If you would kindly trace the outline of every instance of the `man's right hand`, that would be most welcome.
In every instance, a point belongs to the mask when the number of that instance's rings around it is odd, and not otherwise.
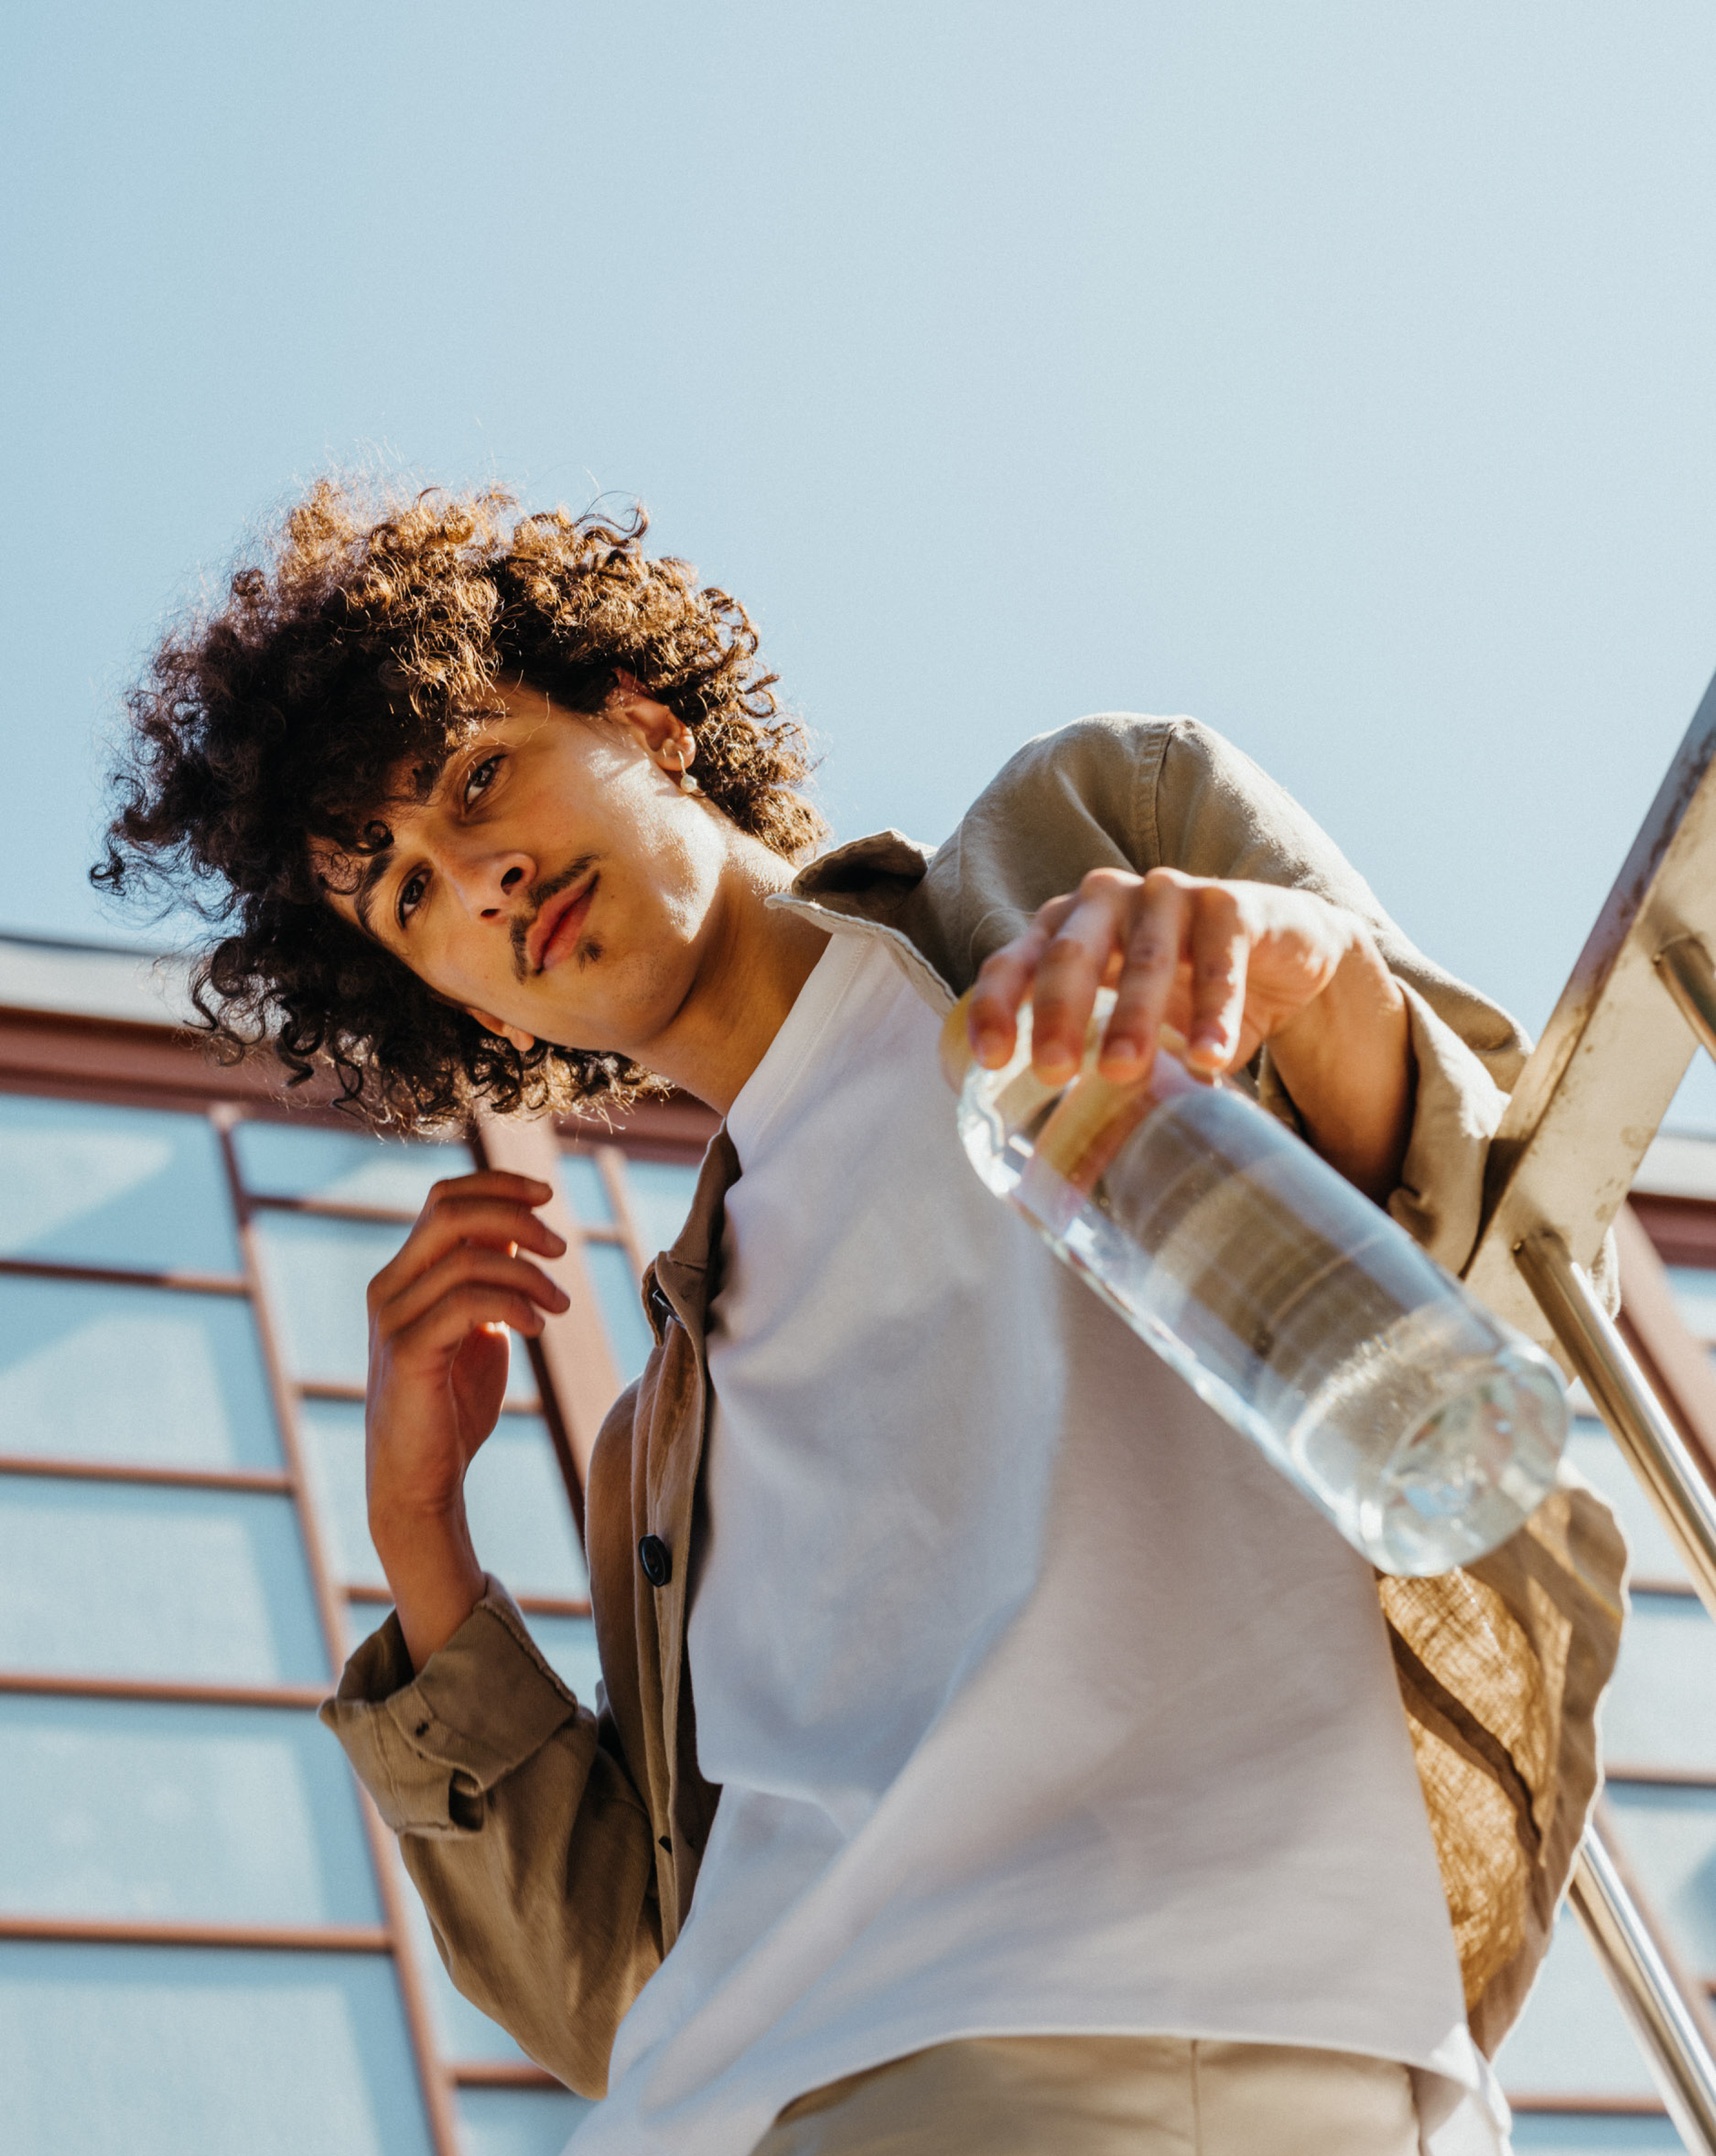
[[[566,1245],[533,1211],[553,1194],[546,1183],[491,1170],[436,1183],[403,1246],[369,1285],[370,1351],[366,1422],[369,1532],[386,1573],[414,1668],[419,1669],[465,1620],[485,1589],[466,1521],[462,1485],[470,1461],[494,1428],[505,1397],[509,1355],[506,1332],[537,1335],[547,1313],[567,1308],[567,1296],[523,1251],[557,1258]]]

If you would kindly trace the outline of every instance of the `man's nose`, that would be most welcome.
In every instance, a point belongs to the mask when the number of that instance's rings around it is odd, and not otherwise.
[[[487,921],[510,916],[536,877],[534,861],[520,851],[475,855],[450,865],[452,875],[471,911]]]

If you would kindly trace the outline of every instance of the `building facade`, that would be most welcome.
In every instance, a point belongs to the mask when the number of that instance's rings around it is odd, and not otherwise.
[[[649,1108],[611,1130],[496,1124],[467,1146],[381,1142],[325,1107],[293,1106],[254,1075],[214,1066],[173,1031],[156,982],[126,953],[0,938],[0,1750],[13,1802],[0,1849],[0,2143],[19,2156],[190,2156],[242,2146],[252,2156],[552,2156],[584,2110],[450,1988],[396,1854],[315,1712],[346,1654],[384,1614],[388,1594],[364,1525],[362,1420],[365,1283],[401,1241],[432,1183],[486,1159],[552,1178],[569,1253],[558,1271],[573,1306],[527,1354],[516,1345],[506,1412],[472,1469],[468,1498],[479,1552],[516,1594],[545,1653],[584,1698],[597,1667],[580,1540],[583,1472],[599,1416],[650,1342],[636,1284],[644,1262],[676,1235],[713,1118],[690,1104]],[[1618,1505],[1634,1548],[1633,1612],[1605,1729],[1613,1835],[1665,1944],[1707,1992],[1716,1988],[1716,1632],[1600,1424],[1581,1414],[1573,1456]],[[1677,2148],[1635,2044],[1571,1920],[1564,1918],[1549,1967],[1502,2063],[1523,2150],[1626,2153]],[[1702,1460],[1716,1464],[1716,1142],[1659,1140],[1623,1229],[1626,1317],[1636,1345]]]

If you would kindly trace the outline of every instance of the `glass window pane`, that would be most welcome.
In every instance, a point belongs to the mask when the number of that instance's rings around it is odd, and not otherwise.
[[[284,1496],[0,1476],[0,1667],[54,1672],[232,1682],[321,1682],[328,1674],[292,1501]]]
[[[1683,1321],[1694,1337],[1705,1342],[1716,1342],[1716,1271],[1708,1268],[1677,1265],[1666,1268],[1673,1297]]]
[[[587,1593],[587,1576],[572,1510],[547,1426],[538,1416],[507,1413],[477,1455],[465,1478],[468,1514],[479,1558],[514,1593],[577,1597]],[[364,1481],[363,1409],[358,1403],[305,1401],[301,1419],[336,1574],[344,1583],[379,1584],[383,1575],[367,1534]]]
[[[614,1215],[596,1159],[588,1153],[563,1152],[560,1159],[563,1195],[575,1220],[583,1226],[612,1225]]]
[[[382,1917],[351,1777],[338,1748],[311,1712],[0,1695],[0,1750],[17,1802],[0,1845],[0,1907],[11,1913],[286,1923],[381,1923]]]
[[[241,1173],[248,1190],[263,1194],[320,1200],[419,1213],[435,1181],[470,1172],[475,1164],[468,1147],[461,1143],[388,1140],[366,1132],[259,1119],[239,1123],[234,1136]]]
[[[314,1215],[275,1213],[261,1215],[256,1223],[266,1271],[281,1324],[282,1348],[288,1367],[301,1381],[362,1385],[367,1369],[367,1289],[374,1275],[395,1255],[408,1231],[403,1225],[339,1221]],[[513,1343],[508,1399],[534,1402],[536,1387],[527,1353]]]
[[[473,1539],[483,1563],[515,1593],[574,1598],[588,1594],[588,1574],[570,1500],[547,1425],[539,1417],[506,1414],[475,1458],[466,1478],[467,1509]]]
[[[1563,1910],[1545,1962],[1521,2019],[1498,2052],[1496,2066],[1505,2090],[1511,2094],[1573,2094],[1655,2097],[1656,2091],[1648,2069],[1623,2013],[1571,1912]]]
[[[1704,1973],[1716,1972],[1716,1789],[1611,1783],[1606,1794],[1617,1835],[1654,1912],[1662,1919],[1677,1950],[1690,1968]]]
[[[1683,2143],[1666,2116],[1616,2117],[1595,2114],[1515,2114],[1512,2143],[1517,2156],[1683,2156]]]
[[[382,1954],[255,1952],[0,1942],[0,2063],[8,2156],[196,2156],[242,2148],[244,2156],[306,2156],[306,2152],[339,2152],[339,2156],[429,2156],[428,2128],[392,1962]]]
[[[342,1584],[378,1584],[384,1577],[367,1531],[364,1449],[364,1409],[361,1403],[305,1400],[300,1407],[300,1423],[324,1550],[332,1577]]]
[[[19,1455],[188,1467],[278,1469],[281,1455],[250,1306],[240,1298],[157,1289],[0,1276],[0,1450]]]
[[[628,1157],[624,1165],[628,1199],[648,1259],[674,1246],[686,1220],[701,1170],[696,1163],[642,1160]]]
[[[1570,1464],[1600,1491],[1614,1509],[1629,1546],[1631,1575],[1636,1578],[1679,1580],[1687,1578],[1685,1568],[1649,1500],[1605,1426],[1589,1416],[1577,1416],[1573,1422],[1565,1453]]]
[[[527,1628],[546,1661],[583,1704],[594,1712],[596,1705],[596,1685],[601,1671],[593,1619],[526,1614]]]
[[[234,1274],[241,1269],[225,1175],[215,1132],[206,1119],[194,1114],[0,1095],[0,1255],[52,1260]]]
[[[623,1381],[628,1382],[643,1369],[655,1341],[643,1310],[640,1282],[624,1251],[616,1245],[585,1244],[583,1253],[608,1331],[610,1345]]]
[[[1716,1770],[1716,1626],[1697,1601],[1688,1597],[1637,1594],[1623,1635],[1616,1679],[1604,1702],[1602,1725],[1604,1753],[1611,1762]]]
[[[459,2092],[458,2107],[465,2156],[559,2156],[569,2135],[595,2107],[588,2101],[564,2090],[483,2088],[465,2088]]]

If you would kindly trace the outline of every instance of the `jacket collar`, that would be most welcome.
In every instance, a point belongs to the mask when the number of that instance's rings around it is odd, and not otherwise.
[[[954,1000],[954,991],[926,957],[914,933],[921,908],[915,905],[932,856],[932,850],[891,829],[834,849],[804,869],[787,891],[773,894],[765,903],[797,913],[835,932],[860,932],[881,938],[917,992],[938,1013],[945,1012]]]
[[[818,857],[800,871],[791,887],[792,894],[828,905],[835,911],[859,910],[869,917],[891,896],[908,896],[922,880],[933,851],[891,828],[850,841]]]

